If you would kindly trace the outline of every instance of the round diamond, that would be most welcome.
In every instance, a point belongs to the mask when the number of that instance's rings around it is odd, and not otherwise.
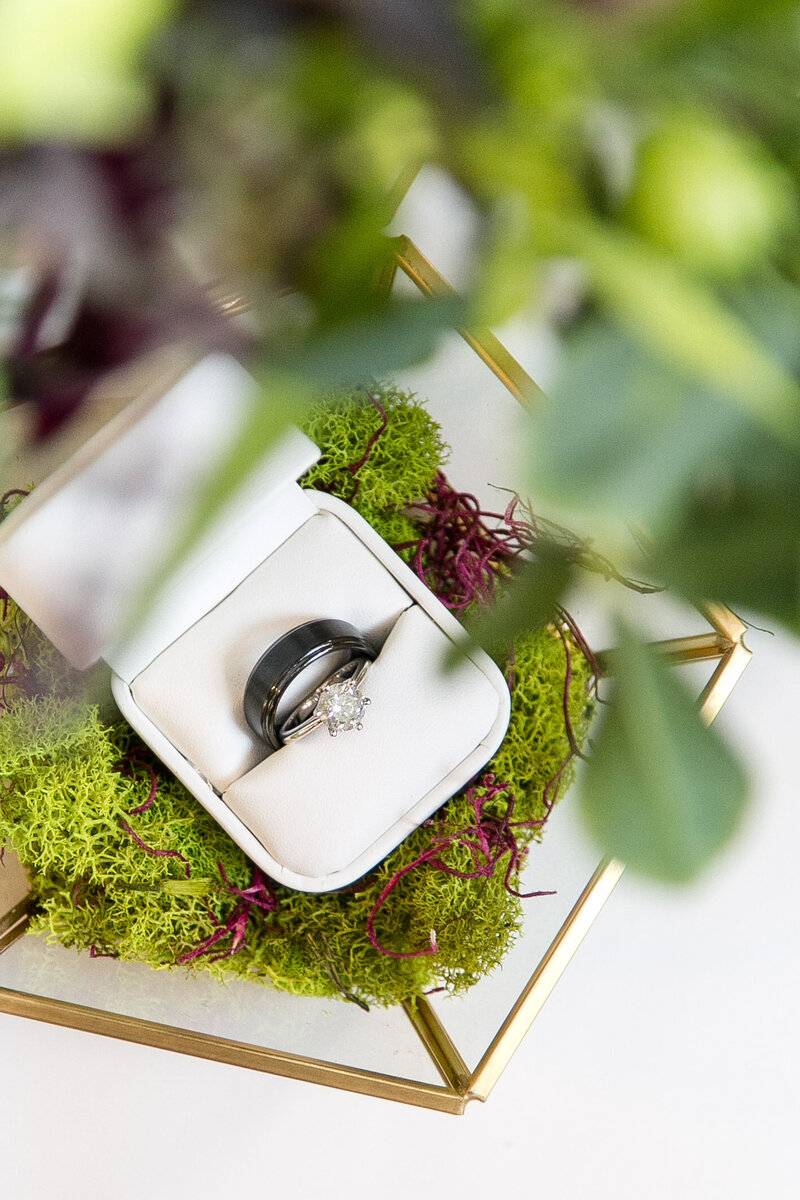
[[[329,733],[333,736],[340,732],[358,728],[365,711],[367,700],[352,680],[340,683],[327,685],[318,698],[316,710],[327,722]]]

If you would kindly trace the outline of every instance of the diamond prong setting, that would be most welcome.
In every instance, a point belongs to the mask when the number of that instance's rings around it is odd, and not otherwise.
[[[371,699],[364,696],[354,680],[347,680],[342,682],[326,685],[318,697],[314,716],[326,722],[329,734],[334,737],[340,733],[354,729],[360,731],[363,727],[362,718]]]

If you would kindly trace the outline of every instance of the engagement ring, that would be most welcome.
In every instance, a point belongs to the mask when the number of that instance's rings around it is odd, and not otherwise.
[[[361,719],[369,699],[363,696],[358,686],[376,655],[375,650],[353,625],[340,620],[322,619],[300,625],[277,640],[261,657],[251,673],[245,689],[244,710],[248,724],[275,751],[286,741],[295,740],[325,722],[332,736],[344,731],[361,728]],[[293,699],[286,693],[307,669],[328,659],[333,670],[320,681],[319,673],[313,678],[304,697],[286,712]]]
[[[366,707],[372,701],[362,693],[359,686],[366,675],[371,659],[356,659],[337,670],[307,698],[299,704],[279,726],[278,735],[282,742],[295,741],[325,723],[331,736],[354,729],[361,730]]]

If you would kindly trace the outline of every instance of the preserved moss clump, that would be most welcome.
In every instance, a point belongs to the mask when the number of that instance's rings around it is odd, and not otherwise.
[[[304,432],[323,450],[321,458],[303,479],[304,486],[319,488],[352,504],[391,546],[400,546],[419,539],[419,526],[402,511],[422,501],[430,491],[437,474],[450,455],[439,428],[413,393],[401,391],[392,386],[377,384],[365,390],[332,392],[312,406],[303,425]]]
[[[80,698],[75,676],[8,598],[0,596],[0,679],[11,670],[0,712],[0,845],[11,845],[30,872],[37,905],[34,930],[63,944],[163,968],[183,965],[225,977],[244,976],[293,993],[318,996],[339,995],[362,1005],[399,1003],[437,985],[460,993],[498,965],[520,929],[524,901],[518,896],[519,868],[569,775],[590,718],[590,667],[566,630],[552,627],[524,636],[514,646],[511,723],[503,744],[477,781],[452,799],[363,880],[341,892],[314,896],[281,887],[264,878],[183,786],[145,749],[125,722],[103,723],[96,708]],[[340,397],[331,408],[312,412],[306,431],[323,447],[324,459],[308,481],[345,496],[384,533],[399,518],[419,541],[423,529],[400,511],[430,490],[446,451],[434,422],[412,398],[381,388],[370,399]],[[421,445],[425,463],[408,464]],[[564,720],[565,696],[571,727]]]
[[[63,943],[161,967],[178,963],[230,922],[252,882],[253,868],[243,853],[175,779],[145,754],[127,724],[103,725],[95,709],[46,695],[19,699],[0,720],[0,843],[11,845],[30,872],[39,909],[33,928]],[[425,863],[405,874],[375,917],[375,932],[385,950],[414,957],[396,958],[376,950],[368,934],[368,920],[384,888],[438,839],[461,834],[444,856],[452,869],[471,871],[474,859],[463,843],[476,835],[473,803],[463,792],[401,845],[353,891],[318,896],[275,887],[276,909],[249,908],[245,944],[233,954],[233,930],[214,946],[220,957],[203,955],[190,959],[191,965],[223,975],[246,975],[301,995],[348,994],[379,1005],[400,1002],[442,981],[453,992],[463,991],[499,963],[519,928],[523,903],[505,887],[505,863],[490,876],[464,880]],[[545,630],[518,643],[513,716],[507,739],[487,769],[516,797],[514,819],[531,824],[518,832],[521,847],[537,836],[546,813],[543,793],[569,753],[560,708],[564,675],[564,651],[559,639]],[[574,728],[585,732],[587,670],[574,678],[570,698]],[[533,714],[543,749],[533,752],[527,720]],[[492,814],[502,821],[507,803],[507,792],[492,805]],[[158,789],[151,807],[134,815],[152,792],[152,771]],[[549,704],[542,704],[543,678],[554,685]],[[420,948],[429,947],[433,929],[438,953],[416,956]]]

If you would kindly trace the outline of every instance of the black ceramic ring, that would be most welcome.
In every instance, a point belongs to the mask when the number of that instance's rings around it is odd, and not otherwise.
[[[248,725],[275,751],[283,744],[276,725],[278,707],[289,686],[306,668],[327,657],[345,655],[343,662],[348,662],[357,657],[373,661],[377,652],[354,626],[344,621],[333,619],[320,619],[303,624],[291,630],[276,641],[260,658],[251,672],[245,689],[244,710]]]

